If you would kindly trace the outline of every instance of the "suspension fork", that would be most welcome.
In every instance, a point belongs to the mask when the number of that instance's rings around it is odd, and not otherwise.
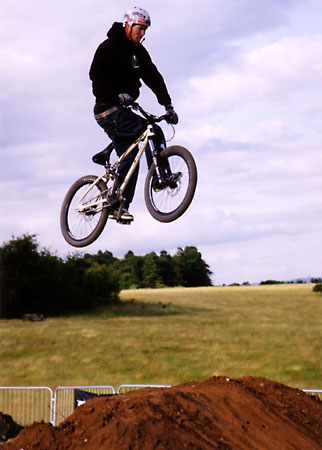
[[[166,184],[172,175],[172,172],[170,167],[169,162],[167,157],[163,158],[162,159],[162,163],[160,166],[160,154],[156,148],[152,139],[151,138],[149,141],[151,149],[152,157],[155,168],[155,170],[158,180],[161,185],[164,185],[165,182]],[[165,149],[166,148],[162,148],[161,150]]]
[[[150,135],[149,140],[149,144],[151,151],[152,159],[159,182],[163,181],[162,180],[162,178],[158,162],[158,152],[156,148],[155,147],[152,137]]]

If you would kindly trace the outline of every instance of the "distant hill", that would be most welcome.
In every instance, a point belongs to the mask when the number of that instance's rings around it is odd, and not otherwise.
[[[317,283],[322,282],[322,277],[307,277],[303,278],[300,278],[288,281],[285,282],[287,283]]]
[[[290,280],[276,280],[270,279],[264,280],[258,283],[252,283],[246,282],[239,284],[241,283],[232,283],[227,285],[228,286],[253,286],[264,285],[285,284],[295,284],[316,283],[322,283],[322,277],[305,277],[303,278],[298,278]],[[226,284],[223,284],[223,286],[226,286]]]

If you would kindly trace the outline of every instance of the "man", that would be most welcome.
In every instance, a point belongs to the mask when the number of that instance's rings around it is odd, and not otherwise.
[[[93,93],[96,99],[94,110],[95,117],[98,123],[108,135],[112,141],[117,154],[121,156],[124,152],[146,128],[146,120],[136,114],[129,108],[125,108],[138,98],[142,80],[155,94],[159,103],[165,107],[168,122],[174,124],[178,123],[178,117],[173,108],[169,94],[163,78],[159,71],[153,63],[149,54],[141,42],[151,22],[148,12],[141,8],[135,7],[124,15],[124,23],[115,22],[107,33],[107,39],[99,45],[94,56],[89,73],[92,84]],[[132,221],[133,217],[128,210],[133,198],[138,175],[138,166],[124,192],[125,203],[120,218],[124,221]],[[135,151],[119,166],[119,176],[118,185],[121,185],[135,156]],[[117,219],[117,210],[109,217]],[[158,133],[164,139],[160,128]]]

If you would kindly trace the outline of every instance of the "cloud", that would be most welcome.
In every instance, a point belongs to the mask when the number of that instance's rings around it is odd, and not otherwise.
[[[268,279],[277,280],[291,280],[306,277],[321,277],[319,268],[321,260],[318,247],[314,244],[314,240],[318,238],[319,232],[313,233],[303,234],[296,236],[275,235],[243,242],[238,245],[234,242],[227,243],[199,248],[206,260],[211,266],[214,273],[213,278],[216,284],[229,284],[233,282],[243,283],[244,282],[257,283]]]
[[[322,35],[315,35],[298,38],[286,38],[268,45],[248,51],[241,51],[233,65],[224,64],[210,68],[207,74],[190,78],[184,90],[184,96],[183,107],[190,110],[193,115],[202,115],[207,116],[215,112],[236,109],[249,103],[266,102],[281,102],[293,94],[303,90],[308,90],[320,89],[322,77],[322,63],[317,56],[322,50]]]
[[[83,251],[109,250],[121,257],[130,249],[136,254],[165,250],[174,253],[179,246],[196,245],[212,268],[217,282],[240,281],[256,281],[265,277],[279,278],[277,273],[300,275],[299,270],[313,271],[314,263],[318,268],[319,254],[315,252],[311,260],[308,255],[322,236],[318,226],[322,217],[319,201],[321,189],[321,66],[318,56],[321,52],[322,39],[318,21],[322,6],[313,0],[273,0],[268,5],[250,0],[201,0],[197,3],[176,0],[159,3],[152,0],[146,0],[144,6],[152,15],[152,26],[147,34],[145,44],[164,76],[180,118],[173,144],[180,143],[191,150],[197,162],[199,176],[196,196],[190,208],[179,220],[169,224],[160,224],[147,214],[143,199],[142,186],[146,171],[144,162],[133,208],[135,222],[129,227],[123,227],[110,221],[99,240]],[[88,77],[88,69],[95,50],[114,20],[121,20],[129,1],[112,2],[84,0],[72,1],[26,0],[19,2],[2,0],[0,7],[2,20],[0,57],[3,62],[0,79],[3,88],[0,93],[1,211],[0,231],[2,240],[28,232],[39,234],[40,243],[63,255],[74,250],[64,242],[59,229],[59,213],[63,197],[71,184],[82,175],[102,172],[91,161],[91,156],[105,146],[109,140],[94,121],[92,114],[93,98]],[[142,104],[153,112],[163,111],[151,93],[143,89]],[[305,23],[314,24],[314,34]],[[166,135],[171,136],[171,128],[165,127]]]

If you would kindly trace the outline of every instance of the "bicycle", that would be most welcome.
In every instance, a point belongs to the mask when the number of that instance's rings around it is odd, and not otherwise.
[[[171,222],[180,217],[188,208],[193,198],[197,182],[197,168],[192,155],[186,148],[176,145],[164,148],[160,153],[155,147],[153,140],[154,134],[153,125],[166,119],[166,114],[158,117],[146,112],[138,103],[134,103],[130,106],[141,113],[147,119],[147,128],[133,144],[112,164],[111,155],[114,149],[112,142],[103,150],[92,157],[93,162],[105,166],[105,171],[101,176],[91,175],[83,176],[72,185],[65,196],[61,209],[60,220],[61,230],[66,242],[75,247],[84,247],[94,242],[101,234],[111,213],[117,204],[118,210],[116,221],[120,223],[131,223],[121,219],[121,214],[125,200],[123,196],[123,192],[139,161],[146,149],[150,147],[152,162],[147,174],[144,187],[145,203],[150,214],[157,220],[161,222]],[[132,152],[138,148],[138,152],[121,186],[117,188],[118,174],[117,170],[120,163]]]

